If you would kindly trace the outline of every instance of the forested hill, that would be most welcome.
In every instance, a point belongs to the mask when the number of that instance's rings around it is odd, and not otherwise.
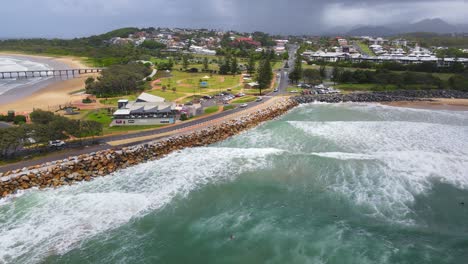
[[[16,39],[0,40],[0,50],[7,51],[18,51],[27,53],[38,54],[65,55],[88,57],[91,63],[97,66],[106,66],[119,63],[124,63],[137,58],[141,52],[134,48],[133,45],[128,45],[110,46],[104,42],[114,37],[128,37],[128,35],[139,31],[139,28],[122,28],[103,34],[84,38],[66,39],[44,39],[40,38],[32,39]]]

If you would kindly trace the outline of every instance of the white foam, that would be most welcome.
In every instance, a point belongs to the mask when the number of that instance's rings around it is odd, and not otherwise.
[[[9,57],[0,56],[0,72],[13,72],[18,71],[18,72],[34,70],[51,70],[52,68],[48,65],[44,63],[35,62],[24,59]],[[37,77],[37,73],[35,78],[22,78],[18,79],[14,78],[10,79],[0,79],[0,95],[20,86],[34,84],[38,82],[52,78],[53,77],[42,76],[44,77]]]
[[[33,263],[40,262],[44,257],[54,254],[63,254],[76,246],[81,242],[105,231],[119,227],[134,218],[165,206],[176,197],[184,198],[192,191],[205,185],[225,182],[233,179],[241,173],[269,166],[268,157],[282,152],[275,149],[199,148],[194,148],[175,153],[163,159],[124,170],[112,176],[101,178],[89,183],[45,191],[30,191],[17,198],[11,198],[0,204],[0,262],[10,262]]]
[[[416,122],[384,121],[365,121],[347,122],[343,121],[333,122],[314,122],[290,121],[288,123],[312,136],[318,137],[335,143],[349,152],[375,152],[390,151],[417,150],[431,152],[451,153],[455,155],[468,155],[468,127],[464,126],[453,126],[438,124]]]
[[[288,122],[293,126],[305,132],[307,135],[327,141],[342,151],[328,152],[314,152],[312,155],[344,161],[337,163],[340,171],[337,175],[323,175],[331,189],[345,195],[357,203],[369,206],[371,213],[390,220],[401,222],[411,221],[408,217],[411,212],[410,207],[416,196],[430,190],[434,179],[451,184],[459,188],[468,189],[468,127],[426,123],[382,121],[370,122],[295,122]]]

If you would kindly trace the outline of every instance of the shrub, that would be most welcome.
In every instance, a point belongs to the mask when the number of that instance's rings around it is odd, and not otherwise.
[[[188,120],[188,117],[186,113],[182,113],[180,117],[181,122],[182,121],[184,121]]]
[[[26,123],[26,116],[22,115],[16,115],[14,118],[13,122],[15,123],[13,124],[18,124],[16,125]]]
[[[88,104],[94,102],[88,97],[86,97],[86,98],[82,100],[82,103]]]

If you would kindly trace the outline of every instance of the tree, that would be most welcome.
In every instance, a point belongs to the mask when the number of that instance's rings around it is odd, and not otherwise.
[[[257,79],[260,95],[262,95],[262,89],[266,89],[270,86],[273,79],[273,74],[271,64],[269,60],[265,59],[260,62],[257,72]]]
[[[234,57],[231,61],[231,70],[230,70],[233,75],[236,75],[238,72],[238,62],[236,57]]]
[[[173,93],[176,93],[176,87],[173,87],[172,89]]]
[[[55,117],[54,113],[48,111],[44,111],[40,109],[35,109],[30,115],[31,121],[36,124],[46,125],[53,121]]]
[[[225,58],[224,60],[220,62],[222,64],[219,67],[219,74],[224,75],[228,74],[230,72],[231,68],[230,60],[229,58]]]
[[[315,85],[320,83],[321,82],[321,78],[319,70],[311,69],[305,69],[303,72],[303,77],[306,82],[310,84],[314,84]]]
[[[26,116],[22,115],[15,115],[14,119],[13,120],[14,124],[17,124],[15,125],[26,123]]]
[[[321,78],[324,79],[326,79],[327,75],[326,71],[326,67],[325,65],[321,65],[319,70]]]
[[[182,58],[182,64],[184,69],[186,70],[189,66],[189,61],[188,56],[184,55]]]
[[[95,82],[95,78],[93,77],[89,77],[85,80],[85,84],[86,86],[91,85]]]
[[[298,54],[297,53],[296,58],[294,65],[294,69],[290,72],[289,77],[289,78],[293,83],[296,82],[296,83],[299,82],[302,78],[303,71],[302,68],[302,58],[300,54]]]
[[[147,76],[150,75],[152,70],[148,67],[140,63],[131,63],[131,64],[111,66],[102,71],[101,75],[98,80],[91,83],[91,79],[86,86],[86,93],[93,94],[99,97],[112,97],[137,92],[144,90],[144,82],[141,81]]]
[[[247,67],[247,71],[249,74],[253,74],[254,73],[256,68],[256,63],[255,58],[252,54],[249,58],[248,64]]]
[[[156,50],[157,49],[162,49],[166,48],[166,45],[155,41],[149,40],[145,40],[140,46],[140,47],[150,49]]]
[[[338,67],[334,67],[333,69],[332,76],[332,81],[336,84],[337,81],[339,81],[341,77],[342,69]]]
[[[204,71],[208,71],[209,69],[209,62],[207,57],[204,57],[203,62],[203,69]]]

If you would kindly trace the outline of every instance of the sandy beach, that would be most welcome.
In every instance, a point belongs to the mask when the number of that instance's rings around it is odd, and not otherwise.
[[[72,79],[66,79],[54,78],[42,81],[31,85],[27,85],[11,90],[0,96],[2,100],[0,103],[0,114],[12,110],[21,113],[26,113],[31,112],[34,108],[38,108],[46,110],[53,110],[57,109],[59,105],[65,105],[75,101],[80,101],[82,96],[72,93],[81,90],[85,88],[84,82],[89,75],[81,75],[80,77]],[[84,64],[79,58],[73,57],[54,57],[30,55],[5,52],[0,52],[0,55],[17,57],[37,60],[45,62],[55,68],[85,68],[89,67]]]
[[[468,111],[468,99],[455,99],[437,98],[433,99],[433,101],[420,101],[410,102],[406,101],[398,102],[385,103],[385,105],[393,106],[398,107],[415,108],[420,109],[443,110],[460,111]]]
[[[8,52],[0,51],[0,55],[9,56],[20,57],[29,58],[33,58],[51,61],[55,61],[66,65],[70,68],[86,68],[91,66],[85,64],[80,58],[71,56],[55,57],[39,55],[31,55],[22,53]]]

